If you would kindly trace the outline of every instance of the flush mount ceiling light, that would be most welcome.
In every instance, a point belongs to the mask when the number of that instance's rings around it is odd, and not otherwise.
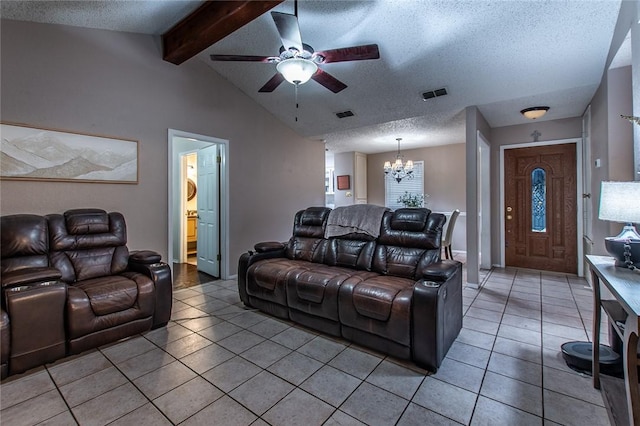
[[[403,178],[413,179],[413,169],[414,165],[412,160],[408,160],[404,165],[403,162],[403,157],[400,151],[400,142],[403,138],[396,138],[398,145],[398,150],[395,161],[392,165],[390,161],[386,161],[384,164],[384,169],[385,175],[391,175],[399,184]]]
[[[540,118],[546,114],[546,113],[550,108],[547,106],[535,106],[537,107],[532,107],[524,109],[520,111],[522,115],[526,118],[534,120]]]
[[[297,57],[286,59],[277,63],[276,68],[279,73],[281,73],[285,80],[292,84],[297,85],[306,83],[316,72],[318,68],[317,64],[311,60]]]

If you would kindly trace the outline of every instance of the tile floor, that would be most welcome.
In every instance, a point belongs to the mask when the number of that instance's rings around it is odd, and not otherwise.
[[[591,326],[591,293],[582,279],[511,269],[498,269],[484,274],[482,289],[464,289],[464,327],[436,375],[429,375],[414,366],[243,308],[239,302],[235,281],[218,281],[175,291],[174,313],[169,326],[10,378],[0,385],[0,419],[3,425],[166,425],[361,425],[555,425],[610,424],[601,395],[591,385],[591,380],[567,368],[559,353],[559,345],[568,340],[587,340]]]

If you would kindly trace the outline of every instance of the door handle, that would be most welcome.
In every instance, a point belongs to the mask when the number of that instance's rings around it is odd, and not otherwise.
[[[582,195],[583,199],[591,198],[591,194],[589,193],[583,193]]]

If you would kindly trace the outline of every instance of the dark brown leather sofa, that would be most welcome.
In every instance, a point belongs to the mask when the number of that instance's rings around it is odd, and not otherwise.
[[[401,359],[408,359],[422,367],[436,372],[462,326],[462,271],[460,262],[440,259],[440,242],[446,217],[424,208],[401,209],[384,213],[378,238],[356,233],[330,238],[324,238],[330,208],[312,207],[297,213],[294,220],[293,235],[287,243],[270,242],[257,244],[254,252],[244,253],[239,260],[238,283],[240,297],[246,306],[253,307],[280,318],[287,319],[334,336],[338,336]]]
[[[0,218],[2,303],[0,315],[1,373],[5,377],[54,360],[165,325],[171,317],[172,285],[170,267],[161,261],[160,255],[151,251],[128,252],[125,220],[120,213],[110,213],[97,209],[78,209],[59,214],[43,216],[24,214],[4,216]]]

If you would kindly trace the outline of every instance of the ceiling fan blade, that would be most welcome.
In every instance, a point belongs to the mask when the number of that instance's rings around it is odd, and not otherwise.
[[[259,92],[265,93],[266,92],[272,92],[284,81],[284,77],[280,73],[276,73],[272,78],[259,89]]]
[[[294,48],[301,52],[303,51],[302,41],[297,16],[278,12],[270,12],[274,21],[285,49]]]
[[[319,68],[318,68],[317,72],[311,78],[325,87],[330,90],[334,93],[337,93],[347,88],[347,85],[337,79],[326,72]]]
[[[211,54],[210,59],[214,61],[238,61],[259,62],[268,63],[270,57],[262,56],[238,55],[219,55]]]
[[[365,45],[334,49],[321,52],[316,52],[316,54],[324,57],[323,63],[365,60],[372,59],[378,59],[380,56],[378,46],[377,44],[368,44],[370,45]]]

